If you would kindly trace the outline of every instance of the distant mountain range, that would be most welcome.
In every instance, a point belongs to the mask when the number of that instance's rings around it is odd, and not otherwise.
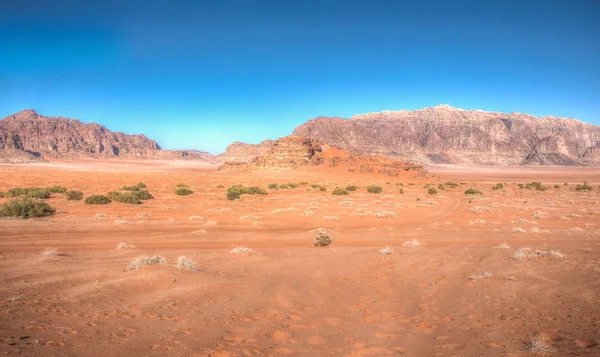
[[[348,119],[336,117],[319,117],[297,127],[293,132],[293,136],[315,139],[324,144],[365,155],[385,156],[407,162],[429,165],[438,164],[521,165],[600,165],[600,127],[573,119],[554,117],[536,117],[530,114],[489,112],[478,110],[465,110],[445,105],[435,107],[412,111],[387,111],[356,115]],[[162,150],[158,143],[142,135],[129,135],[111,131],[96,123],[85,124],[77,120],[60,117],[45,117],[32,110],[25,110],[9,116],[0,121],[0,162],[20,163],[42,161],[46,159],[107,158],[138,159],[165,159],[206,160],[221,164],[227,162],[248,163],[269,152],[277,142],[272,140],[266,140],[256,145],[237,142],[231,144],[223,154],[214,156],[208,153],[195,150]]]

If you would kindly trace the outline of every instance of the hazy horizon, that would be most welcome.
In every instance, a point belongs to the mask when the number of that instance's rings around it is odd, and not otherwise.
[[[600,5],[592,1],[527,1],[462,1],[391,2],[387,1],[318,1],[289,2],[275,1],[178,1],[164,2],[152,1],[106,2],[95,4],[72,1],[21,1],[2,4],[0,38],[5,46],[0,61],[0,106],[2,117],[30,108],[45,116],[61,116],[104,125],[110,130],[130,134],[143,133],[166,149],[195,149],[220,154],[232,141],[255,143],[288,135],[297,126],[317,116],[338,116],[348,118],[355,114],[392,110],[414,110],[446,103],[459,108],[573,118],[599,125],[600,68],[600,25],[597,21]]]

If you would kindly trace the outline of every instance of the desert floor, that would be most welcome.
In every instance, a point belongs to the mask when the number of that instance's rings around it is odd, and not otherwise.
[[[0,220],[0,354],[30,356],[500,356],[599,356],[600,346],[589,346],[600,337],[600,169],[554,168],[441,168],[434,171],[440,179],[419,180],[406,178],[303,171],[242,174],[210,171],[215,167],[181,163],[109,163],[85,162],[77,164],[57,163],[49,165],[0,166],[0,192],[15,187],[62,185],[88,194],[105,193],[143,180],[154,197],[140,205],[123,204],[89,205],[55,194],[46,201],[60,212],[38,220]],[[269,195],[247,195],[235,202],[225,199],[226,187],[237,183],[266,187],[268,183],[305,182],[327,186],[327,193],[306,186],[269,191]],[[128,264],[139,255],[163,255],[167,263],[127,271]],[[312,246],[318,227],[329,231],[334,243],[326,248]],[[429,195],[423,185],[453,180],[461,185]],[[198,263],[199,271],[177,269],[174,265],[182,254]],[[519,189],[517,183],[540,181],[551,188],[546,191]],[[188,184],[196,193],[183,197],[173,194],[177,183]],[[332,196],[333,187],[360,186],[348,196]],[[575,185],[586,180],[595,186],[592,192],[575,191]],[[384,187],[381,194],[368,193],[364,188],[374,183]],[[253,249],[254,254],[231,254],[232,249],[241,246]],[[478,188],[483,195],[464,195],[466,188]],[[59,255],[42,255],[45,248],[57,248]],[[495,182],[508,182],[503,190],[490,189]],[[134,245],[136,249],[116,249],[122,241]],[[389,256],[378,252],[387,246],[394,249]]]

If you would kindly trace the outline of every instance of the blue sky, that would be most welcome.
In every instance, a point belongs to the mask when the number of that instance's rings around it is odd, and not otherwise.
[[[62,1],[0,0],[0,118],[29,107],[44,115],[77,118],[85,122],[97,122],[114,131],[145,134],[169,149],[197,149],[220,153],[233,141],[256,143],[290,134],[297,125],[317,116],[348,116],[373,111],[423,108],[444,103],[463,108],[572,117],[600,125],[600,2],[593,0],[561,1],[512,0],[432,1],[312,1],[235,1],[231,0],[191,1]]]

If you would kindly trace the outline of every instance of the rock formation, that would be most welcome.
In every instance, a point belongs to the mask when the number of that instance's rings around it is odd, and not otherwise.
[[[311,169],[338,170],[348,173],[373,173],[393,176],[408,175],[412,177],[427,177],[432,176],[421,166],[384,157],[365,155],[352,152],[321,143],[319,140],[296,136],[288,136],[275,141],[269,150],[247,162],[227,162],[219,167],[219,171],[247,171],[262,170],[273,171],[302,168]]]
[[[258,144],[248,144],[237,141],[228,146],[225,152],[214,157],[212,161],[217,163],[232,162],[250,162],[252,159],[265,153],[270,149],[275,142],[274,140],[266,140]]]
[[[450,163],[465,164],[504,165],[596,165],[600,163],[600,127],[572,119],[553,117],[536,117],[532,115],[516,113],[509,114],[476,110],[464,110],[445,105],[413,111],[386,111],[353,116],[349,119],[334,117],[321,117],[311,120],[295,129],[293,134],[312,138],[342,148],[365,154],[383,155],[423,164],[445,164]]]
[[[185,159],[206,158],[210,153],[162,150],[156,142],[147,138],[143,134],[135,135],[129,135],[117,132],[112,132],[103,126],[95,123],[86,124],[79,121],[61,117],[44,117],[31,110],[25,110],[9,116],[0,121],[0,162],[29,162],[41,160],[47,158],[81,158],[85,157],[94,158],[145,158],[168,159],[180,158]]]

